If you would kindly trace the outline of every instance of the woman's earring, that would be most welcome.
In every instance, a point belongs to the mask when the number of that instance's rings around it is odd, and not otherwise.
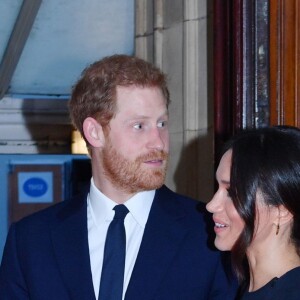
[[[280,228],[279,222],[277,225],[276,231],[276,235],[278,235]]]

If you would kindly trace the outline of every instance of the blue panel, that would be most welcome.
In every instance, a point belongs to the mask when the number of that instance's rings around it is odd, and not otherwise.
[[[53,172],[18,172],[18,203],[53,203]]]
[[[80,171],[77,166],[74,170],[77,174],[72,174],[73,162],[75,160],[77,165],[79,160],[89,162],[89,158],[85,155],[34,155],[29,154],[23,155],[12,155],[10,154],[6,155],[0,154],[0,180],[1,184],[0,203],[0,259],[1,259],[6,236],[8,231],[9,193],[9,180],[8,180],[11,169],[14,165],[22,165],[27,164],[32,165],[34,164],[39,165],[43,164],[48,165],[52,164],[56,165],[60,164],[65,167],[65,177],[62,183],[63,187],[63,195],[62,199],[68,199],[73,194],[74,184],[71,180],[76,179],[76,176],[81,176]],[[52,185],[48,172],[39,172],[38,177],[35,171],[32,173],[27,173],[24,177],[21,175],[21,179],[24,183],[31,178],[43,178],[47,184]],[[28,197],[20,201],[35,201],[33,197]],[[80,164],[80,169],[85,164]],[[43,188],[37,186],[31,188]],[[43,196],[39,197],[44,201]],[[83,178],[78,178],[79,182]]]

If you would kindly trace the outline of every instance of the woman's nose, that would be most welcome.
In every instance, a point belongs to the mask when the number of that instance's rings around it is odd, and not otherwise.
[[[214,195],[212,199],[207,203],[206,208],[210,213],[214,213],[221,210],[222,209],[221,204],[221,196],[219,191],[217,191]]]

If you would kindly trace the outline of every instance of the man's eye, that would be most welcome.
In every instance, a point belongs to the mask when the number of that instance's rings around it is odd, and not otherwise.
[[[162,128],[166,126],[167,124],[167,122],[165,121],[161,121],[159,122],[158,122],[157,126],[160,128]]]
[[[140,124],[135,124],[133,127],[136,129],[142,129],[143,125],[142,127],[142,124],[138,123]]]

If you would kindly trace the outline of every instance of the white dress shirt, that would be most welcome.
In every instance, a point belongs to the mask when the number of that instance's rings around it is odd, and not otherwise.
[[[87,198],[87,217],[89,250],[93,283],[96,299],[98,299],[99,290],[103,260],[104,249],[106,236],[109,225],[114,216],[113,207],[118,204],[107,197],[97,189],[92,178],[91,183],[90,192]],[[123,293],[122,299],[124,299],[125,294],[138,253],[146,224],[155,194],[155,190],[152,190],[138,193],[124,203],[129,211],[124,221],[126,236],[126,252],[124,278]]]

